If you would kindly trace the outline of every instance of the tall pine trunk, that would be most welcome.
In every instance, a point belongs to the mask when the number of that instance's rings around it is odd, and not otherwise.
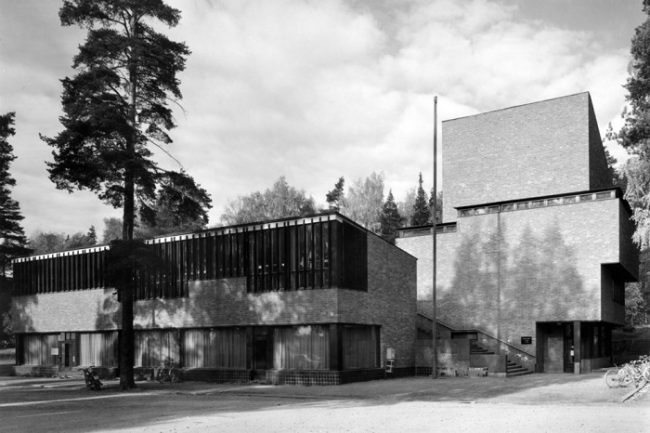
[[[131,127],[130,137],[126,140],[128,160],[125,165],[123,224],[123,240],[128,242],[133,240],[135,217],[135,187],[134,182],[135,146],[137,138],[137,108],[136,104],[137,98],[137,66],[134,53],[132,51],[129,68],[130,90],[130,111],[129,115]],[[134,270],[132,275],[121,289],[122,317],[122,333],[120,341],[120,355],[119,359],[120,369],[120,389],[125,390],[134,388],[134,347],[135,343],[133,326],[134,316],[134,288],[136,275]],[[134,16],[131,22],[133,40],[137,40],[137,23]]]
[[[120,341],[119,365],[120,369],[120,388],[124,391],[135,387],[133,370],[134,366],[134,344],[135,346],[133,325],[134,317],[134,297],[135,271],[130,279],[124,280],[123,287],[118,288],[120,295],[122,307],[122,312],[121,316],[122,320],[121,326],[122,330]],[[128,161],[125,177],[125,194],[123,218],[123,240],[127,242],[133,240],[133,230],[135,214],[134,209],[134,183],[131,165],[131,161]]]

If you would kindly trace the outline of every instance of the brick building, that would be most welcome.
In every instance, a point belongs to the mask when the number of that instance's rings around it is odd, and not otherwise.
[[[257,376],[276,383],[304,383],[327,384],[383,377],[387,354],[394,354],[394,373],[407,375],[413,372],[416,310],[416,259],[339,214],[329,213],[316,216],[212,229],[201,232],[153,239],[147,242],[164,263],[164,269],[142,272],[138,278],[135,308],[136,367],[156,367],[168,362],[183,368],[186,377],[214,380],[245,380]],[[15,289],[12,308],[17,342],[17,370],[27,372],[37,367],[67,368],[81,365],[116,366],[121,309],[113,289],[105,283],[107,246],[91,248],[19,259],[14,262]]]
[[[637,279],[638,257],[630,238],[633,230],[629,208],[620,191],[612,186],[589,93],[568,96],[446,121],[442,127],[443,224],[437,228],[437,317],[454,336],[471,337],[498,354],[509,356],[528,369],[545,372],[572,372],[589,371],[609,364],[611,359],[611,330],[624,324],[624,283]],[[432,241],[429,226],[401,229],[396,245],[418,257],[418,304],[420,314],[430,317],[432,286]]]

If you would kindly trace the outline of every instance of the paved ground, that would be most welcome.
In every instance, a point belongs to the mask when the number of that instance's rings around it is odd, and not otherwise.
[[[116,382],[108,382],[106,389],[99,392],[87,391],[80,380],[49,379],[0,378],[0,431],[37,433],[48,431],[85,432],[95,431],[181,432],[237,431],[298,432],[410,432],[428,431],[443,432],[539,431],[544,432],[650,432],[650,397],[646,389],[624,404],[621,399],[630,389],[608,389],[599,373],[578,376],[540,374],[507,379],[485,378],[448,378],[433,380],[426,378],[411,378],[369,382],[330,387],[269,386],[259,385],[220,385],[192,382],[177,384],[139,383],[138,389],[127,393],[119,393]]]

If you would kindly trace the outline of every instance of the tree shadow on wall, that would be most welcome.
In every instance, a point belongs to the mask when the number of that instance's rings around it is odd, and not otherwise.
[[[464,235],[459,246],[454,263],[454,276],[451,287],[442,294],[439,302],[441,319],[458,329],[479,328],[496,336],[498,331],[507,333],[530,328],[537,321],[573,320],[578,316],[591,315],[588,293],[578,270],[574,248],[565,242],[556,220],[535,233],[527,224],[520,234],[518,242],[506,242],[506,228],[503,223],[486,235],[484,226],[476,225],[473,231]]]

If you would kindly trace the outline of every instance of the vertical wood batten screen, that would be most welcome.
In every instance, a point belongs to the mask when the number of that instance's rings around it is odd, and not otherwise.
[[[112,367],[117,366],[116,356],[117,352],[117,332],[106,332],[104,333],[80,333],[80,365],[85,366],[93,365],[97,366]]]
[[[325,326],[310,325],[312,326],[286,327],[275,328],[274,333],[274,365],[276,369],[326,370],[329,369],[329,328]]]
[[[184,335],[184,366],[191,368],[211,367],[214,368],[238,368],[242,369],[246,368],[246,333],[244,328],[227,328],[225,329],[203,329],[185,330]]]
[[[178,366],[180,360],[178,330],[155,330],[153,331],[137,331],[135,334],[135,366],[150,367],[158,367],[171,365]]]
[[[104,268],[106,249],[101,249],[68,252],[23,259],[19,259],[13,263],[14,278],[15,284],[14,289],[16,295],[27,295],[39,293],[47,293],[98,288],[103,288],[105,284]]]
[[[340,225],[340,222],[326,218],[314,218],[303,222],[289,221],[278,223],[271,227],[259,226],[250,228],[246,234],[247,258],[247,287],[250,292],[263,292],[267,291],[328,288],[334,282],[331,273],[338,271],[331,263],[333,245],[338,243],[332,241],[332,236],[337,236],[340,231],[331,229],[336,225]]]

